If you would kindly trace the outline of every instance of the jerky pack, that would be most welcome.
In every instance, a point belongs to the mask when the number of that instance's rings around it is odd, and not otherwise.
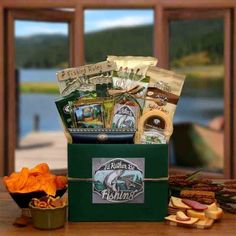
[[[57,77],[60,93],[63,96],[67,95],[76,90],[81,90],[84,92],[88,91],[91,92],[96,92],[99,97],[107,97],[107,89],[112,86],[112,71],[116,69],[116,65],[114,62],[105,61],[94,64],[87,65],[75,68],[71,68],[63,70],[57,72]]]
[[[185,76],[178,74],[174,72],[156,67],[149,67],[147,73],[150,78],[149,84],[146,96],[145,103],[144,112],[157,109],[162,111],[170,115],[171,119],[173,118],[179,98],[181,93],[185,78]]]

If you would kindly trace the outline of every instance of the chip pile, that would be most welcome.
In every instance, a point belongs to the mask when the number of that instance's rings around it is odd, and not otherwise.
[[[39,191],[43,191],[48,195],[55,196],[58,189],[62,189],[66,187],[67,185],[67,178],[64,176],[58,176],[54,175],[50,172],[49,167],[46,163],[41,163],[31,169],[25,167],[24,166],[20,172],[13,172],[10,176],[6,176],[2,179],[5,185],[9,192],[14,193],[27,193]]]

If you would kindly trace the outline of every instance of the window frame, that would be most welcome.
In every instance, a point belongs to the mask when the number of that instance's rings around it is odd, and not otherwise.
[[[227,62],[233,65],[228,75],[227,87],[224,88],[226,92],[229,92],[228,104],[226,105],[231,108],[228,112],[228,118],[230,121],[227,125],[227,129],[231,129],[228,139],[231,146],[230,151],[230,157],[228,160],[227,166],[231,165],[227,171],[227,178],[236,178],[236,147],[236,126],[236,110],[234,106],[236,103],[236,94],[232,93],[233,89],[236,89],[236,48],[234,44],[236,40],[236,2],[233,0],[224,1],[220,0],[215,0],[211,2],[204,0],[194,0],[190,1],[180,0],[118,0],[120,1],[106,0],[101,1],[99,0],[60,0],[56,1],[42,0],[33,1],[19,0],[2,0],[0,3],[0,131],[0,176],[7,174],[11,171],[8,164],[8,150],[11,145],[7,144],[9,134],[9,130],[6,126],[6,114],[7,108],[6,101],[9,100],[6,88],[6,81],[8,80],[6,54],[5,46],[6,38],[5,32],[7,31],[6,26],[7,21],[6,16],[7,11],[11,9],[50,9],[52,10],[56,8],[75,8],[75,18],[73,42],[74,44],[74,66],[82,65],[84,61],[84,45],[83,12],[85,9],[104,8],[111,9],[128,8],[132,9],[143,8],[153,8],[155,12],[154,20],[154,56],[158,57],[160,66],[167,68],[166,42],[164,41],[166,32],[164,12],[173,9],[197,10],[229,9],[231,12],[231,16],[226,19],[233,25],[231,34],[230,36],[233,53],[227,57]]]
[[[224,116],[225,120],[224,135],[224,161],[223,174],[216,174],[208,172],[205,172],[205,174],[221,178],[231,178],[231,163],[234,161],[230,158],[232,157],[233,149],[231,141],[231,138],[233,134],[231,127],[233,122],[232,119],[233,114],[233,110],[231,106],[232,102],[232,96],[233,92],[231,84],[231,65],[230,61],[231,43],[231,24],[230,20],[231,14],[229,9],[215,10],[190,10],[183,9],[179,10],[166,10],[164,13],[164,28],[166,28],[165,35],[165,43],[166,41],[165,53],[166,57],[164,63],[167,68],[170,68],[169,61],[169,40],[170,36],[169,27],[169,21],[186,20],[211,19],[215,19],[222,18],[224,21],[224,71]],[[187,169],[183,168],[171,167],[171,172],[186,171]]]
[[[15,168],[15,158],[16,136],[16,121],[17,115],[16,109],[17,105],[16,90],[18,87],[16,80],[15,71],[15,43],[14,28],[15,20],[30,20],[35,21],[58,22],[63,22],[68,23],[69,29],[69,35],[68,33],[69,41],[69,62],[73,67],[74,63],[74,56],[75,58],[74,47],[73,33],[74,27],[74,12],[63,12],[51,10],[9,10],[7,13],[7,32],[6,39],[7,45],[6,50],[7,66],[6,68],[7,72],[7,76],[6,91],[8,99],[6,101],[6,113],[7,133],[8,131],[7,140],[6,152],[7,160],[5,160],[7,171],[9,173],[13,172]],[[64,172],[64,170],[61,171]]]

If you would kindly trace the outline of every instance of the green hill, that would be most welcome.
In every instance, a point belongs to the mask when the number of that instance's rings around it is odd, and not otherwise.
[[[210,60],[209,64],[218,64],[223,62],[223,20],[205,20],[203,21],[192,21],[192,24],[186,21],[179,21],[171,22],[170,26],[171,38],[170,42],[171,46],[170,55],[171,59],[174,63],[187,55],[196,54],[200,52],[207,52],[207,56]],[[146,25],[129,28],[119,28],[111,29],[85,34],[85,59],[87,63],[91,63],[100,61],[106,59],[106,55],[110,54],[121,55],[144,55],[142,56],[152,55],[153,47],[153,25]],[[40,68],[58,67],[60,65],[65,65],[68,61],[68,40],[66,36],[62,35],[35,35],[28,37],[17,37],[15,42],[16,48],[16,64],[18,68],[22,67],[27,68],[31,67]]]

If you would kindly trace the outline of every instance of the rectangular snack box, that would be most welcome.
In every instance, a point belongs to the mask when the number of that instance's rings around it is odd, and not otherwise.
[[[163,221],[167,214],[168,196],[168,144],[151,145],[133,144],[68,144],[68,174],[69,184],[68,188],[69,206],[69,221]]]

